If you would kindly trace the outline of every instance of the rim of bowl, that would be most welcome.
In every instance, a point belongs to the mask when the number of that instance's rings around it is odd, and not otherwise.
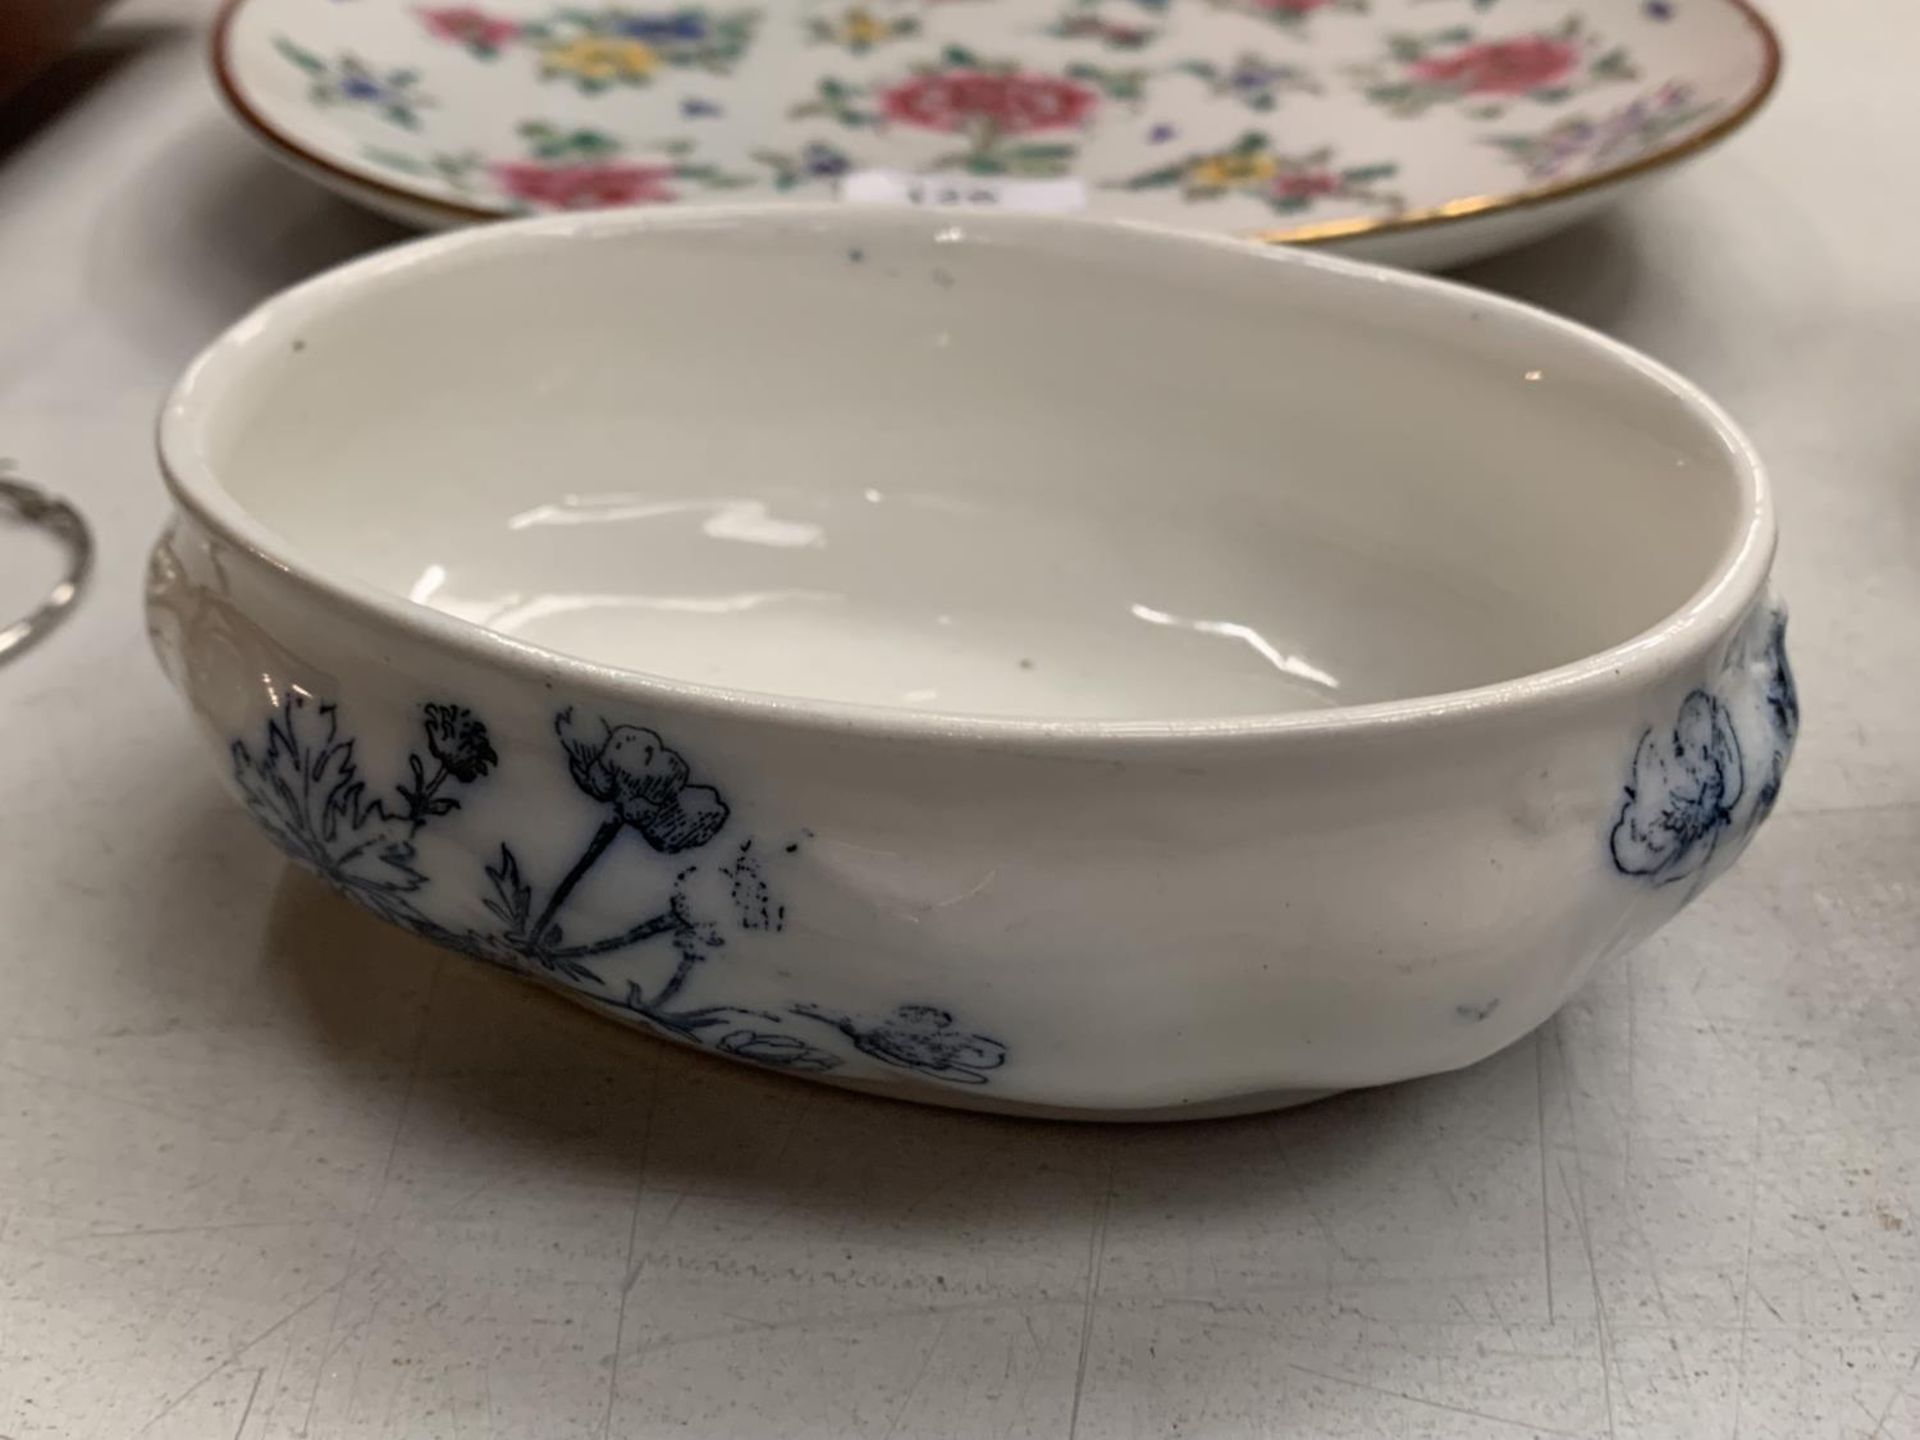
[[[796,727],[900,738],[937,737],[996,743],[1225,739],[1344,734],[1560,706],[1607,690],[1649,682],[1701,655],[1742,618],[1766,584],[1778,536],[1766,470],[1750,441],[1715,402],[1679,373],[1604,334],[1534,306],[1454,281],[1311,251],[1251,246],[1244,241],[1143,223],[1061,216],[969,213],[967,223],[985,232],[1076,232],[1096,246],[1105,234],[1124,233],[1159,244],[1231,251],[1252,263],[1301,267],[1425,296],[1554,333],[1647,380],[1678,402],[1723,445],[1743,502],[1740,517],[1707,575],[1681,605],[1635,636],[1565,664],[1466,689],[1315,710],[1147,719],[986,715],[783,694],[701,683],[570,655],[413,602],[398,594],[307,561],[299,544],[259,521],[218,481],[202,447],[206,425],[251,359],[295,327],[389,277],[475,250],[513,246],[521,237],[640,235],[663,229],[754,226],[827,234],[850,227],[952,223],[950,212],[816,205],[706,207],[687,211],[627,209],[544,216],[437,234],[399,244],[335,267],[273,296],[230,326],[196,356],[167,394],[157,426],[158,465],[174,503],[216,536],[326,601],[482,662],[537,664],[544,672],[709,714],[756,718]]]
[[[1393,217],[1361,217],[1244,232],[1235,238],[1263,244],[1312,247],[1436,228],[1537,207],[1607,188],[1677,165],[1720,143],[1750,122],[1773,95],[1783,68],[1783,46],[1777,30],[1752,0],[1720,0],[1746,22],[1760,42],[1762,54],[1755,80],[1736,105],[1713,123],[1684,138],[1657,146],[1645,154],[1577,177],[1504,192],[1459,196]],[[283,158],[339,189],[369,193],[389,205],[404,206],[423,218],[414,223],[448,225],[494,222],[512,217],[512,212],[466,204],[410,189],[395,182],[352,170],[304,144],[299,137],[272,123],[244,93],[229,54],[232,27],[249,0],[222,0],[209,40],[209,58],[218,92],[241,124]],[[711,206],[710,211],[735,207]]]

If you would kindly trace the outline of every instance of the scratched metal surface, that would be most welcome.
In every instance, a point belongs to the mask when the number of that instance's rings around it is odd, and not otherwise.
[[[383,933],[288,874],[227,804],[146,652],[135,608],[144,550],[163,514],[146,447],[159,390],[196,345],[268,291],[396,234],[271,167],[216,111],[196,48],[199,5],[128,5],[85,62],[0,124],[0,449],[80,498],[100,532],[99,578],[72,623],[0,680],[0,1437],[279,1440],[390,1437],[1379,1437],[1920,1437],[1920,890],[1920,554],[1913,393],[1920,348],[1912,147],[1920,133],[1920,11],[1866,0],[1781,4],[1791,57],[1783,96],[1745,138],[1616,217],[1472,273],[1630,339],[1702,380],[1748,424],[1777,471],[1808,728],[1783,808],[1738,873],[1632,961],[1609,969],[1539,1034],[1471,1071],[1260,1119],[1127,1132],[1028,1125],[894,1107],[726,1068],[635,1039],[497,976]]]

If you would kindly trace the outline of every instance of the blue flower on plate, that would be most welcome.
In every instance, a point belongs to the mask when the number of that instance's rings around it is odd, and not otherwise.
[[[697,43],[708,35],[707,19],[697,11],[683,11],[664,15],[632,14],[620,16],[611,27],[618,35],[650,43]]]
[[[820,142],[811,142],[802,150],[800,158],[801,166],[808,175],[821,178],[831,178],[846,174],[851,168],[851,161],[845,154],[831,146]]]

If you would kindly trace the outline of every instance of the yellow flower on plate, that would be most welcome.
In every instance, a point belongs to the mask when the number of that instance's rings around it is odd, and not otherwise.
[[[1272,155],[1257,152],[1229,151],[1200,159],[1194,163],[1187,175],[1187,188],[1195,190],[1224,190],[1263,185],[1274,177],[1277,167]]]
[[[841,43],[851,48],[863,48],[885,41],[895,33],[895,26],[863,7],[856,6],[845,11],[837,28],[837,35]]]
[[[808,27],[813,41],[835,43],[857,55],[883,43],[919,33],[919,21],[911,16],[894,19],[885,18],[864,4],[854,4],[832,18],[821,17],[808,20]]]
[[[601,83],[645,79],[659,67],[660,59],[656,51],[642,42],[630,39],[587,36],[545,47],[541,52],[542,74],[569,74],[586,81]]]

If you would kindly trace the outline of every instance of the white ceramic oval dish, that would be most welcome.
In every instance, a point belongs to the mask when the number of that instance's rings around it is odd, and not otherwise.
[[[973,204],[1078,208],[1092,215],[1295,243],[1432,269],[1487,254],[1570,223],[1727,136],[1758,111],[1779,75],[1779,43],[1747,0],[809,0],[770,9],[743,2],[565,6],[546,0],[414,4],[409,0],[229,0],[213,39],[214,73],[234,113],[281,158],[351,198],[412,224],[441,226],[551,209],[903,197],[905,175],[929,179],[913,193]]]
[[[1295,252],[1085,220],[839,209],[611,212],[509,223],[408,244],[325,275],[262,306],[196,360],[165,407],[160,450],[179,513],[154,553],[148,616],[161,661],[210,734],[226,778],[270,838],[361,906],[419,935],[547,983],[613,1017],[718,1054],[908,1098],[1041,1114],[1142,1118],[1236,1112],[1471,1064],[1547,1018],[1598,961],[1646,937],[1733,860],[1774,803],[1799,721],[1779,612],[1766,594],[1775,525],[1760,464],[1724,416],[1688,383],[1607,339],[1523,306],[1434,280]]]

